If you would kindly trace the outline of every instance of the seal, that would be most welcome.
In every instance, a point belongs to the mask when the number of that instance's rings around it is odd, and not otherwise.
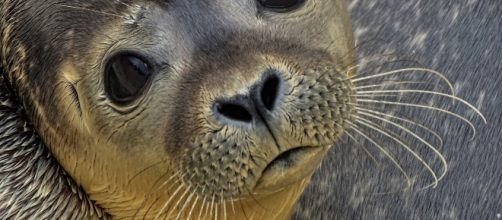
[[[6,90],[22,107],[26,118],[55,159],[49,163],[56,176],[70,183],[50,185],[36,194],[56,195],[51,188],[72,189],[63,192],[68,197],[49,211],[30,211],[42,217],[57,213],[61,216],[76,216],[84,218],[152,219],[289,219],[296,202],[331,145],[335,144],[351,128],[366,137],[357,126],[378,127],[372,120],[379,112],[361,108],[361,103],[372,103],[366,96],[396,91],[360,91],[371,86],[354,85],[372,78],[410,71],[423,71],[438,76],[442,75],[426,69],[405,69],[368,77],[355,77],[355,45],[345,5],[342,0],[288,0],[190,1],[66,0],[62,1],[6,0],[0,4],[2,64]],[[29,209],[15,209],[23,203],[10,202],[0,212],[4,216],[25,216]],[[38,169],[28,173],[38,184],[45,177]],[[442,95],[467,105],[471,105],[453,95]],[[81,208],[64,211],[69,206]],[[382,104],[393,104],[385,101],[373,101]],[[9,108],[10,113],[19,113],[13,108]],[[39,203],[33,203],[34,207],[44,207]],[[16,136],[13,140],[26,140]],[[7,196],[3,200],[14,200]]]
[[[289,0],[227,1],[61,1],[12,1],[2,1],[1,12],[2,65],[7,86],[23,106],[26,117],[57,161],[92,201],[112,218],[233,219],[288,219],[301,193],[329,147],[341,137],[352,112],[351,84],[344,69],[354,62],[354,42],[346,9],[342,1]]]

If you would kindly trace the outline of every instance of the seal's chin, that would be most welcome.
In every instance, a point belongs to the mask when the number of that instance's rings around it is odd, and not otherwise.
[[[254,194],[271,194],[280,191],[289,186],[310,176],[319,166],[329,147],[328,145],[324,147],[299,147],[291,149],[280,154],[272,161],[268,165],[263,172],[254,189]]]

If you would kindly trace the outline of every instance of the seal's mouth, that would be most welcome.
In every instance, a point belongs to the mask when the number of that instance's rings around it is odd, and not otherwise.
[[[273,160],[270,162],[264,170],[254,190],[255,194],[269,194],[277,192],[311,175],[319,165],[325,153],[329,147],[312,147],[302,146],[291,149],[280,154]]]

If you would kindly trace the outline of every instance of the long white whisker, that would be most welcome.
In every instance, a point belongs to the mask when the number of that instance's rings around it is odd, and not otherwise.
[[[359,118],[355,121],[382,134],[390,138],[397,143],[398,143],[407,151],[415,157],[419,162],[423,164],[433,177],[435,183],[434,184],[434,188],[437,186],[438,182],[438,178],[436,174],[432,169],[423,159],[423,158],[414,151],[406,144],[404,143],[400,140],[393,136],[387,131],[385,131],[374,126],[379,126],[374,123],[366,119],[356,116],[353,117]]]
[[[181,184],[170,197],[167,202],[166,202],[158,213],[155,217],[154,220],[155,220],[159,219],[161,215],[162,215],[164,211],[165,212],[169,204],[172,200],[179,192],[184,186],[185,185]]]
[[[375,146],[390,159],[393,164],[395,164],[398,169],[404,176],[406,180],[407,184],[407,188],[411,186],[411,182],[410,178],[399,163],[388,151],[375,141],[371,138],[362,132],[362,130],[358,130],[361,128],[351,122],[347,121],[347,123],[351,125],[351,129],[353,130],[363,137]]]
[[[402,97],[402,95],[396,95],[380,94],[355,94],[353,95],[349,95],[350,97],[363,98],[382,97]]]
[[[463,99],[447,94],[439,92],[423,90],[374,90],[372,91],[357,91],[357,94],[374,94],[395,93],[410,93],[429,94],[436,95],[449,98],[460,102],[464,104],[481,117],[486,125],[487,121],[484,115],[474,106]]]
[[[190,203],[193,197],[196,193],[195,191],[190,194],[190,195],[186,200],[182,206],[182,207],[179,212],[179,213],[176,218],[176,220],[179,220],[188,204]],[[187,189],[189,190],[192,188],[190,187]],[[189,218],[186,219],[189,220]]]
[[[200,207],[199,211],[199,215],[197,219],[202,219],[202,213],[204,212],[206,203],[206,199],[205,195],[202,199],[201,209]]]
[[[139,213],[141,209],[147,205],[147,198],[149,198],[151,197],[151,193],[153,189],[157,184],[160,181],[169,173],[167,172],[164,174],[156,181],[154,183],[151,187],[146,195],[146,197],[145,199],[137,210],[134,214],[131,219],[133,219],[134,220]],[[153,206],[153,204],[148,207],[146,212],[143,215],[143,219],[146,218],[146,214],[147,216]],[[180,172],[176,172],[171,176],[169,177],[167,181],[171,181],[169,180],[173,178]],[[158,197],[156,201],[158,201],[159,198]]]
[[[444,156],[433,146],[428,142],[421,137],[417,135],[413,132],[405,127],[404,127],[389,120],[383,118],[377,117],[368,113],[360,112],[360,114],[365,115],[372,118],[391,124],[403,130],[417,139],[431,149],[440,159],[443,165],[443,171],[438,178],[438,182],[444,178],[448,169],[448,164]],[[433,185],[429,185],[424,188],[426,189]]]
[[[165,181],[158,187],[157,188],[156,190],[158,190],[168,184],[171,180],[177,176],[179,175],[177,174],[181,173],[179,171],[175,173],[169,178]],[[182,179],[185,175],[184,173],[180,179]]]
[[[419,127],[425,130],[434,136],[439,140],[440,144],[440,146],[443,146],[444,142],[442,137],[438,133],[434,131],[430,128],[414,121],[399,117],[381,112],[363,108],[361,107],[355,107],[356,110],[362,112],[370,113],[378,115],[395,119],[401,121],[406,122]]]
[[[410,103],[394,102],[385,101],[368,99],[358,99],[357,102],[367,103],[388,104],[388,105],[405,106],[414,107],[427,109],[442,112],[457,118],[463,121],[469,125],[473,132],[473,134],[471,138],[472,141],[476,135],[476,129],[472,122],[469,121],[469,120],[462,116],[456,113],[450,111],[435,107],[426,105],[414,104]],[[350,104],[358,105],[359,104],[349,103]]]
[[[234,216],[236,214],[235,207],[234,201],[235,202],[233,197],[231,197],[231,203],[232,209]]]
[[[227,213],[226,207],[226,203],[223,199],[223,196],[221,196],[221,203],[223,204],[223,208],[224,220],[227,220],[227,214],[226,211]]]
[[[357,86],[353,88],[353,89],[357,91],[366,91],[363,89],[378,88],[379,88],[383,86],[402,85],[410,84],[414,85],[419,84],[430,84],[429,82],[421,81],[389,81],[378,84],[367,85]]]
[[[218,220],[218,212],[220,204],[217,202],[215,204],[215,220]]]
[[[448,86],[450,90],[452,95],[455,95],[454,88],[450,81],[441,73],[437,71],[431,69],[421,68],[405,68],[401,69],[395,70],[368,76],[351,78],[351,82],[354,83],[374,78],[382,77],[395,74],[406,73],[417,71],[429,73],[437,76],[443,80]]]
[[[210,200],[208,198],[207,204],[205,210],[205,215],[204,213],[205,219],[209,219],[208,216],[211,217],[213,216],[211,215],[213,214],[209,213],[211,204]]]
[[[366,147],[359,142],[353,135],[346,130],[347,131],[344,131],[347,136],[355,142],[358,147],[359,145],[373,161],[375,164],[379,166],[379,164],[377,160]]]
[[[168,187],[165,191],[169,191],[170,190],[175,186],[176,186],[177,183],[181,183],[181,180],[180,179],[176,179],[173,183],[173,184]],[[153,208],[154,204],[152,204],[143,215],[143,219],[145,219],[148,214],[152,208]],[[166,202],[165,206],[169,205]],[[164,211],[162,210],[159,213]],[[160,199],[159,197],[158,199]],[[158,201],[157,199],[156,201]]]
[[[190,220],[190,218],[192,215],[195,208],[195,207],[199,201],[200,197],[197,195],[195,200],[189,212],[189,214],[187,218],[187,220]]]
[[[212,218],[213,215],[214,207],[215,203],[214,205],[215,199],[215,195],[213,195],[212,198],[210,211],[210,215]]]
[[[167,215],[168,218],[170,218],[171,214],[179,207],[180,203],[185,197],[185,196],[189,194],[191,187],[187,187],[184,193],[179,197],[177,201],[174,205],[169,211]]]

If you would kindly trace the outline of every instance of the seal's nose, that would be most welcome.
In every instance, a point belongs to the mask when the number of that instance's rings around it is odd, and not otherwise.
[[[228,98],[225,97],[215,102],[213,110],[218,117],[227,120],[238,122],[250,123],[254,120],[265,120],[266,117],[277,108],[282,83],[280,79],[280,75],[275,69],[270,69],[265,71],[261,79],[249,89],[249,93],[246,95],[238,95]]]
[[[257,107],[257,109],[260,113],[273,112],[277,104],[279,97],[279,93],[281,86],[280,74],[274,69],[268,69],[264,74],[263,80],[252,89],[251,96],[253,101]]]

